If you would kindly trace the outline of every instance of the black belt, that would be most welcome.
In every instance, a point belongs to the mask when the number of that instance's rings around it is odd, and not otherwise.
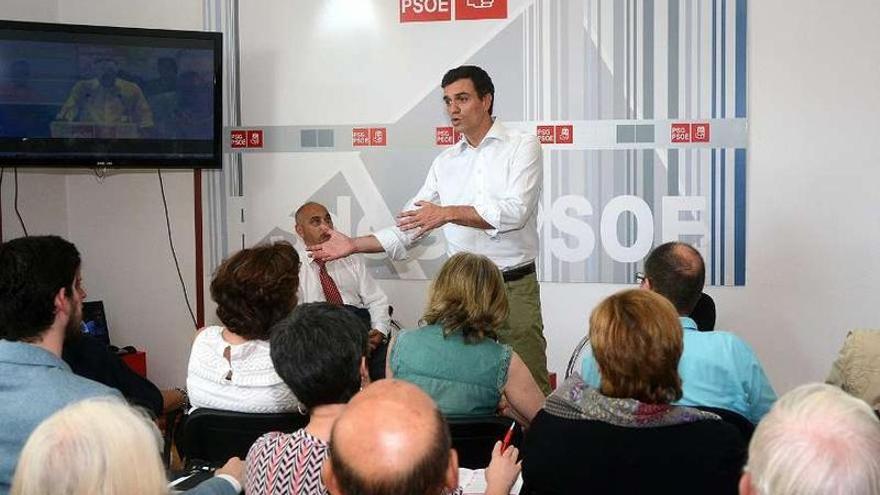
[[[515,268],[503,271],[502,272],[504,282],[508,283],[516,281],[521,279],[536,272],[536,266],[534,261],[525,265]]]

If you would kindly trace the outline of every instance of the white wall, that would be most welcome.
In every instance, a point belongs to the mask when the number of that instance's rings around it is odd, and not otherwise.
[[[18,169],[18,209],[21,215],[21,223],[15,211],[15,199],[14,172],[11,167],[5,167],[2,177],[2,202],[0,208],[2,215],[2,238],[6,240],[22,236],[24,232],[21,226],[22,221],[29,235],[52,234],[64,236],[68,234],[66,174],[52,170]]]
[[[880,205],[877,192],[880,170],[877,165],[880,105],[880,31],[880,4],[874,0],[856,0],[833,5],[819,0],[750,2],[749,116],[750,120],[748,242],[748,277],[746,289],[714,291],[721,310],[721,324],[739,332],[755,345],[777,387],[786,390],[803,381],[824,379],[847,330],[856,327],[880,327],[877,303],[880,297]]]
[[[64,236],[77,245],[83,257],[83,273],[89,300],[104,299],[113,342],[119,345],[133,345],[148,352],[148,376],[161,387],[183,385],[193,330],[169,249],[156,170],[113,172],[101,183],[90,171],[19,172],[20,207],[30,233],[52,233]],[[6,0],[1,16],[6,19],[136,27],[201,30],[202,25],[202,2],[198,0],[121,1],[73,0]],[[195,302],[193,171],[163,171],[175,246],[191,300]],[[3,237],[7,239],[20,235],[12,205],[11,173],[8,169],[2,187]]]

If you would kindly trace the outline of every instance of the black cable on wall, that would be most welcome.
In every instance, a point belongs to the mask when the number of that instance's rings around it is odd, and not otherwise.
[[[14,209],[17,216],[23,232],[25,237],[29,236],[26,226],[24,222],[19,208],[18,201],[19,194],[18,193],[18,168],[14,166]]]
[[[186,287],[179,264],[173,242],[169,215],[167,202],[164,187],[164,182],[160,169],[157,169],[161,194],[165,217],[169,244],[181,286],[183,293],[186,305],[190,314],[194,329],[198,326],[195,316],[188,297],[188,293]]]

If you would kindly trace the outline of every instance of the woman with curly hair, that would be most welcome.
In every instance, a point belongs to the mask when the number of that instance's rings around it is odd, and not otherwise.
[[[224,326],[210,326],[200,330],[194,341],[188,367],[187,388],[192,406],[251,413],[266,413],[297,410],[298,401],[275,371],[270,356],[270,328],[293,310],[297,303],[298,275],[300,263],[296,250],[287,242],[277,242],[270,245],[262,245],[241,250],[224,261],[216,271],[210,287],[211,295],[217,306],[216,314]]]
[[[509,312],[508,302],[501,273],[494,263],[484,256],[468,253],[459,253],[448,259],[433,282],[423,320],[426,325],[418,329],[401,332],[389,346],[387,375],[414,383],[427,392],[437,403],[442,413],[448,417],[460,417],[492,415],[498,408],[526,426],[542,406],[544,397],[521,358],[508,346],[497,342],[496,330],[501,327]]]

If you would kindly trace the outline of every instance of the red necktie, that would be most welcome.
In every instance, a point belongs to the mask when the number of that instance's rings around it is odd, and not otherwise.
[[[339,305],[343,305],[344,303],[338,288],[335,282],[327,271],[325,262],[321,261],[315,261],[319,267],[319,276],[326,302]]]

